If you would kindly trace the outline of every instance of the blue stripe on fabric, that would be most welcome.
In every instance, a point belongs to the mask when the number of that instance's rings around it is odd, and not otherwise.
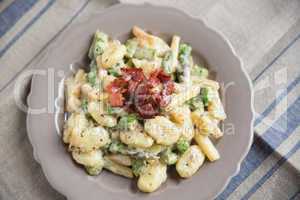
[[[276,106],[280,103],[282,99],[284,99],[287,95],[293,88],[299,84],[300,80],[300,76],[298,76],[295,80],[291,82],[288,86],[279,96],[257,117],[255,121],[254,126],[257,126],[265,117],[269,115]]]
[[[253,171],[273,152],[272,148],[264,141],[260,138],[255,135],[254,134],[254,138],[252,146],[246,157],[242,163],[240,167],[240,170],[238,174],[232,178],[230,182],[226,188],[216,199],[217,200],[223,200],[227,198],[251,173]]]
[[[300,188],[296,193],[289,198],[289,200],[296,200],[297,196],[300,195]]]
[[[275,149],[288,137],[293,133],[300,123],[300,114],[299,116],[300,108],[300,96],[287,110],[287,111],[280,116],[273,124],[262,136],[262,138],[255,136],[254,142],[248,154],[245,159],[242,163],[239,174],[237,176],[233,177],[230,183],[227,187],[226,190],[221,193],[216,199],[222,200],[227,198],[246,178],[250,176],[253,171],[258,168],[265,159],[274,152],[274,148]],[[282,127],[282,124],[286,124],[286,130],[277,130],[272,127]],[[268,140],[268,143],[264,142]]]
[[[242,197],[242,200],[248,200],[263,184],[279,169],[287,160],[288,159],[295,153],[300,149],[300,141],[298,141],[296,145],[284,156],[279,160],[277,162],[260,180]]]
[[[254,83],[261,77],[263,73],[273,65],[287,50],[300,38],[300,34],[298,35],[297,36],[297,37],[290,42],[287,47],[284,48],[270,63],[256,76],[253,80]]]
[[[298,97],[296,101],[287,109],[286,113],[282,115],[276,123],[276,124],[271,127],[261,136],[263,140],[268,141],[268,144],[274,149],[278,147],[299,125],[300,123],[300,97]],[[280,127],[281,130],[280,130],[275,127]]]
[[[36,4],[37,0],[17,0],[13,2],[7,7],[7,8],[0,13],[0,37],[1,37],[14,26],[20,18]]]
[[[76,18],[84,9],[88,4],[91,0],[87,0],[80,8],[64,26],[64,27],[57,32],[42,48],[25,66],[19,71],[0,89],[0,93],[14,80],[21,74],[23,70],[27,68],[37,57],[37,56],[41,54],[42,51],[46,49],[48,45],[52,42],[68,27]]]
[[[0,59],[8,49],[23,35],[37,20],[52,6],[56,0],[50,0],[46,5],[32,20],[19,32],[16,35],[1,51],[0,49]]]

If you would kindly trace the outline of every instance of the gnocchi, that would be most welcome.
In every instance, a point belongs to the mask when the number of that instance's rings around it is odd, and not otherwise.
[[[167,172],[168,166],[174,166],[180,178],[189,178],[195,174],[203,164],[206,158],[212,162],[220,159],[220,155],[213,141],[221,138],[223,134],[218,125],[227,118],[219,93],[220,84],[216,81],[209,79],[209,70],[204,67],[205,63],[195,63],[192,54],[192,47],[186,43],[177,35],[173,36],[170,45],[159,37],[149,33],[134,25],[132,32],[134,37],[127,40],[124,44],[97,30],[88,53],[90,60],[90,69],[88,73],[81,69],[71,76],[65,79],[65,107],[67,118],[64,125],[62,139],[76,163],[83,166],[89,175],[95,176],[106,170],[118,175],[128,178],[136,178],[138,190],[147,193],[156,191],[167,179]]]
[[[141,191],[149,193],[149,192],[153,192],[158,189],[161,185],[161,184],[165,182],[167,178],[167,167],[168,166],[164,165],[158,161],[152,161],[147,165],[141,174],[138,180],[138,184],[137,182],[138,187]]]
[[[201,150],[197,145],[193,145],[180,157],[176,164],[176,169],[178,173],[181,177],[186,178],[190,177],[200,168],[203,163],[205,159],[205,157]]]
[[[78,149],[81,152],[88,152],[102,147],[110,143],[110,140],[108,132],[102,127],[98,126],[99,127],[90,127],[86,129],[82,132],[73,132],[69,140],[71,149],[72,148]]]
[[[116,126],[117,122],[116,118],[110,115],[105,114],[104,108],[104,104],[100,102],[90,102],[88,106],[88,111],[95,121],[99,124],[103,126],[110,127]]]
[[[123,143],[133,147],[144,148],[150,147],[152,146],[154,142],[153,139],[144,133],[138,130],[133,130],[131,131],[124,131],[120,132],[120,139]]]
[[[176,126],[175,124],[171,122],[168,118],[160,116],[158,116],[152,119],[146,120],[144,127],[146,132],[153,138],[154,138],[157,144],[166,145],[171,145],[175,143],[179,139],[180,135],[180,131]]]
[[[123,58],[126,53],[126,47],[119,42],[119,41],[114,40],[110,42],[109,42],[107,47],[105,48],[103,53],[101,57],[99,57],[100,61],[99,62],[97,58],[97,63],[98,67],[102,67],[106,69],[111,67],[118,63]]]

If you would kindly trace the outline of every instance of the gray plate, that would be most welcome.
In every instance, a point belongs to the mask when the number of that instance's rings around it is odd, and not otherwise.
[[[31,91],[28,100],[29,107],[36,108],[28,114],[27,121],[28,135],[33,146],[35,157],[40,164],[47,178],[52,186],[70,199],[78,200],[85,199],[95,200],[102,199],[116,200],[137,199],[145,199],[149,200],[168,199],[178,200],[187,199],[212,199],[222,191],[231,178],[238,172],[241,162],[247,153],[252,142],[253,133],[252,128],[253,124],[252,93],[251,84],[239,59],[229,43],[221,34],[210,28],[202,21],[194,18],[176,9],[167,7],[159,7],[147,4],[141,5],[127,5],[121,4],[110,8],[101,13],[94,14],[69,27],[50,46],[50,50],[46,52],[37,65],[36,69],[49,69],[45,75],[41,74],[33,76]],[[60,101],[54,101],[58,95],[58,85],[62,74],[70,73],[70,64],[79,61],[84,63],[87,51],[93,34],[98,27],[113,37],[123,40],[127,37],[133,25],[138,25],[155,33],[159,33],[169,38],[174,34],[180,35],[184,41],[191,44],[195,53],[202,56],[216,74],[216,79],[226,86],[232,85],[226,89],[224,100],[226,112],[228,117],[224,123],[225,135],[216,145],[222,157],[219,161],[212,163],[207,162],[192,178],[184,180],[172,175],[164,185],[157,192],[150,194],[145,194],[138,192],[133,181],[105,172],[97,177],[89,177],[83,169],[74,164],[61,140],[61,134],[57,129],[57,121],[59,126],[62,122],[62,114],[55,116],[55,111],[59,105]],[[231,130],[234,125],[234,134]],[[46,109],[37,111],[38,108]]]

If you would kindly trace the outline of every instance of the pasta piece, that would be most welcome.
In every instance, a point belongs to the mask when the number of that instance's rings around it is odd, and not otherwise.
[[[136,26],[134,26],[132,31],[134,35],[137,39],[141,47],[147,47],[155,49],[158,53],[158,55],[163,55],[166,51],[170,49],[166,42],[160,38],[153,35],[147,33],[143,30],[140,28]]]
[[[65,125],[63,135],[63,139],[64,143],[68,144],[69,142],[70,137],[72,133],[72,130],[75,125],[74,120],[75,122],[75,114],[71,114],[71,115],[68,119]]]
[[[75,83],[85,84],[84,83],[86,82],[86,74],[83,69],[79,69],[75,75],[74,78]]]
[[[73,149],[78,150],[82,152],[88,152],[102,147],[110,143],[111,140],[110,140],[108,132],[103,128],[101,127],[91,127],[86,129],[82,132],[80,133],[76,132],[78,133],[73,132],[70,138],[70,148]]]
[[[82,113],[72,113],[68,119],[66,125],[64,132],[63,139],[64,142],[66,143],[70,143],[70,138],[72,134],[79,134],[83,132],[89,125],[89,123],[84,114]]]
[[[146,148],[151,147],[154,141],[153,140],[153,139],[144,133],[138,130],[133,130],[131,131],[124,131],[120,132],[120,140],[124,143],[130,146],[135,147],[142,148]]]
[[[98,56],[97,59],[97,63],[98,67],[102,67],[106,69],[110,68],[117,64],[123,58],[126,53],[126,47],[123,45],[118,41],[115,40],[108,43],[108,47],[106,48],[105,49],[102,55],[98,60]],[[100,60],[101,61],[101,65],[100,62]],[[100,59],[101,58],[101,60]]]
[[[88,111],[96,122],[102,126],[110,127],[114,127],[117,123],[117,119],[114,117],[110,115],[106,115],[104,111],[104,106],[102,102],[90,102],[88,106]]]
[[[85,83],[86,81],[86,75],[82,69],[80,69],[75,75],[74,77],[71,77],[65,80],[66,90],[68,98],[70,96],[80,97],[80,89],[81,85]]]
[[[98,90],[96,89],[91,90],[88,94],[88,97],[89,101],[96,101],[100,100],[100,96],[101,97]],[[100,94],[103,96],[103,93]]]
[[[80,111],[80,107],[81,103],[79,99],[80,95],[80,83],[76,83],[74,77],[69,77],[71,78],[66,79],[65,83],[66,89],[66,110],[69,112],[78,112]]]
[[[183,178],[188,178],[194,175],[199,168],[200,168],[203,163],[205,159],[205,157],[200,148],[196,145],[192,145],[179,159],[177,162],[176,167],[176,169],[179,175]]]
[[[210,117],[207,113],[202,113],[197,110],[193,112],[192,111],[191,117],[193,122],[196,126],[201,132],[201,134],[205,135],[209,135],[209,134],[214,132],[216,125],[215,123]]]
[[[189,141],[194,137],[194,128],[191,117],[191,112],[187,105],[185,105],[174,109],[171,111],[170,112],[170,119],[176,123],[177,123],[177,126],[180,130],[182,136]]]
[[[145,47],[143,48],[138,47],[135,51],[134,55],[133,56],[134,58],[141,59],[141,60],[144,59],[150,61],[155,59],[156,57],[156,50],[154,49]]]
[[[186,89],[186,85],[182,83],[178,83],[174,82],[175,91],[174,91],[176,94],[184,92]]]
[[[176,125],[170,121],[170,120],[165,117],[159,116],[154,117],[156,118],[146,120],[144,126],[145,131],[153,138],[154,138],[157,144],[166,145],[170,145],[174,144],[178,140],[180,136],[180,132]]]
[[[207,113],[202,113],[201,111],[197,110],[193,112],[192,113],[192,118],[193,122],[196,126],[199,133],[203,135],[210,135],[214,137],[216,139],[218,139],[223,136],[223,133],[218,126],[218,121],[214,119]]]
[[[152,192],[156,190],[166,181],[167,177],[167,166],[163,164],[156,160],[148,164],[142,171],[138,180],[138,181],[137,185],[140,190],[147,193]]]
[[[85,166],[92,167],[99,166],[103,167],[104,165],[104,161],[101,150],[97,150],[93,151],[86,153],[75,151],[72,152],[72,156],[76,162]]]
[[[171,49],[173,53],[173,55],[172,60],[173,58],[172,65],[172,71],[173,73],[176,69],[177,64],[178,66],[178,59],[177,61],[179,49],[180,37],[175,35],[174,35],[172,39],[171,45]]]
[[[219,94],[217,90],[210,90],[211,100],[208,104],[208,110],[209,114],[215,118],[215,119],[222,120],[226,119],[226,114],[225,112],[219,96]]]
[[[130,166],[132,165],[132,161],[130,157],[126,155],[118,154],[114,154],[107,156],[107,158],[116,163],[122,165],[126,166]]]
[[[95,88],[93,88],[90,84],[86,83],[81,86],[81,91],[82,97],[84,97],[89,99],[89,101],[97,101],[102,100],[100,101],[107,99],[108,97],[107,93],[102,93],[102,92],[100,93],[99,89]]]
[[[101,150],[96,150],[91,152],[85,153],[73,151],[72,154],[74,160],[78,163],[84,165],[88,174],[94,176],[100,174],[102,170],[104,165],[104,161]]]
[[[204,136],[198,133],[196,133],[194,138],[196,142],[200,147],[204,153],[208,158],[211,162],[220,159],[220,157],[219,153],[212,142],[211,141],[208,136]]]
[[[103,102],[93,101],[89,103],[88,108],[89,113],[93,116],[94,113],[100,115],[104,114],[105,113],[104,109],[105,110]]]
[[[193,86],[189,87],[184,91],[178,94],[173,95],[170,103],[166,106],[165,110],[168,112],[179,106],[180,106],[186,102],[188,100],[196,96],[200,93],[200,86],[198,85],[191,85]]]
[[[126,55],[127,57],[132,58],[134,55],[138,47],[138,42],[136,38],[132,38],[132,39],[127,40],[125,45],[127,49],[127,53]]]
[[[66,108],[67,112],[80,112],[80,108],[81,102],[77,97],[73,96],[69,96],[67,99],[67,103]]]
[[[184,123],[180,128],[180,129],[182,137],[183,137],[189,141],[191,141],[194,136],[194,127],[190,116],[187,116],[187,119],[186,117]]]
[[[213,80],[208,79],[198,78],[195,76],[190,77],[192,78],[192,82],[195,84],[199,85],[204,88],[206,87],[211,88],[215,90],[219,90],[220,87],[218,82],[217,82]]]
[[[146,77],[149,77],[152,72],[160,68],[161,63],[161,59],[157,59],[152,61],[144,60],[146,59],[141,60],[133,58],[132,61],[135,66],[135,67],[140,68],[142,69],[144,74],[145,74]]]
[[[222,137],[223,137],[224,134],[218,126],[216,121],[215,124],[216,122],[216,124],[214,129],[212,133],[210,134],[213,138],[218,139]]]
[[[84,83],[86,84],[81,85],[81,93],[83,97],[88,97],[89,93],[91,93],[93,91],[93,87],[88,83]]]
[[[180,125],[183,125],[185,116],[184,113],[181,112],[181,107],[177,107],[179,108],[176,108],[170,111],[169,113],[171,121],[172,121]]]
[[[116,174],[129,178],[133,178],[133,173],[131,169],[122,165],[120,165],[114,162],[107,157],[105,155],[104,159],[105,163],[104,161],[104,168]]]
[[[109,39],[108,35],[104,33],[97,30],[94,35],[93,41],[91,47],[90,47],[88,55],[91,60],[92,60],[96,58],[103,53],[104,49],[107,47],[108,43],[108,39]]]

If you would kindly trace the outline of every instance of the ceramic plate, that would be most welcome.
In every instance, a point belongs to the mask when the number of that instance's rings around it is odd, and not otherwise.
[[[113,200],[140,199],[149,200],[170,199],[174,200],[191,199],[212,199],[222,191],[231,178],[238,172],[241,162],[247,153],[252,142],[253,133],[252,129],[253,117],[251,83],[243,68],[241,63],[228,41],[219,33],[208,26],[202,21],[194,18],[174,8],[153,6],[148,4],[134,5],[119,4],[108,9],[101,13],[95,13],[74,23],[59,36],[50,46],[36,65],[36,69],[41,69],[32,79],[31,93],[28,98],[28,104],[31,109],[27,119],[28,135],[33,146],[36,159],[40,163],[47,178],[52,186],[69,199],[76,200],[88,199],[93,200],[106,199]],[[192,178],[185,180],[172,177],[156,192],[149,194],[143,194],[137,190],[134,182],[108,172],[103,172],[100,176],[94,177],[88,176],[83,169],[75,165],[61,140],[61,133],[57,128],[61,127],[63,120],[63,113],[56,114],[62,106],[62,99],[58,98],[59,94],[59,84],[64,75],[70,74],[70,66],[76,67],[75,63],[85,63],[88,49],[92,36],[97,28],[116,38],[123,40],[128,37],[131,29],[135,24],[155,34],[161,35],[168,39],[174,34],[181,36],[183,41],[191,44],[196,55],[203,58],[211,70],[215,72],[216,78],[223,86],[224,96],[223,100],[228,117],[223,124],[225,135],[216,145],[221,155],[221,159],[213,163],[206,162]]]

